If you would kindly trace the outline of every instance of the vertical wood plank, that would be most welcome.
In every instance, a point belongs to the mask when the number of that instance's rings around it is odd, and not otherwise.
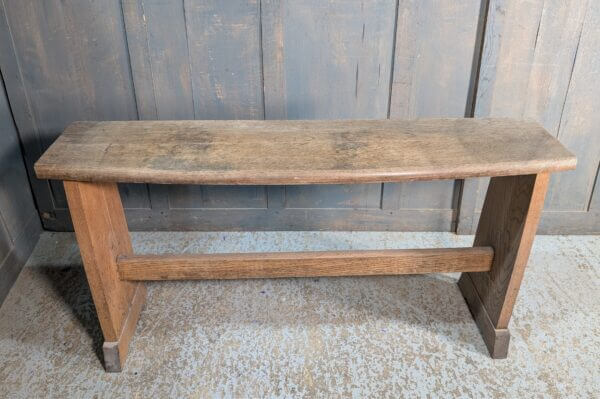
[[[354,0],[343,2],[312,0],[300,2],[286,2],[275,0],[265,0],[261,5],[262,38],[265,115],[265,119],[309,119],[386,118],[388,105],[396,0],[374,0],[362,1]],[[325,186],[313,187],[288,187],[286,191],[286,206],[311,208],[332,207],[347,207],[368,208],[380,206],[381,185],[366,188]]]
[[[398,119],[413,119],[419,117],[461,117],[465,115],[471,74],[470,73],[477,35],[480,7],[480,0],[471,0],[459,2],[450,0],[438,1],[430,0],[420,1],[413,0],[400,2],[399,6],[390,111],[390,117]]]
[[[545,197],[549,176],[545,174],[513,177],[492,177],[473,246],[489,245],[494,247],[495,251],[491,272],[469,274],[490,317],[496,328],[507,328],[532,245]]]
[[[285,52],[284,17],[283,12],[284,6],[284,2],[280,0],[261,0],[261,39],[264,91],[264,119],[278,119],[283,120],[287,119],[287,104],[285,66]]]
[[[545,0],[539,23],[533,49],[533,57],[526,90],[527,95],[522,100],[524,104],[523,117],[534,119],[540,123],[553,135],[558,136],[563,107],[570,83],[576,55],[578,50],[588,4],[588,0]]]
[[[396,1],[392,0],[344,1],[346,2],[311,0],[300,2],[288,2],[266,1],[262,3],[263,46],[265,78],[265,100],[268,119],[285,115],[291,119],[386,118],[387,111]]]
[[[442,1],[412,1],[399,2],[393,76],[391,88],[390,119],[412,119],[420,117],[463,117],[469,100],[469,93],[472,61],[475,48],[480,9],[480,0],[457,2],[448,0]],[[453,181],[398,183],[398,204],[401,209],[450,209],[454,208],[455,185]],[[386,184],[385,186],[393,186],[397,184]]]
[[[264,115],[263,105],[260,48],[260,8],[258,0],[243,1],[239,0],[224,1],[212,0],[184,0],[188,44],[193,86],[195,116],[199,119],[262,119]]]
[[[507,328],[525,270],[543,206],[549,178],[548,174],[530,175],[492,178],[489,187],[473,246],[487,245],[495,248],[491,271],[476,273],[463,273],[459,281],[459,285],[482,332],[490,353],[496,358],[506,358],[508,347],[508,333],[503,333]]]
[[[380,208],[381,184],[363,184],[343,185],[340,184],[336,185],[295,185],[286,187],[286,208],[343,208],[366,209]]]
[[[578,159],[577,170],[554,175],[547,198],[547,206],[549,210],[564,211],[587,211],[591,200],[600,159],[600,135],[598,131],[600,124],[600,115],[598,111],[600,104],[600,47],[598,43],[600,36],[600,4],[596,1],[591,1],[587,10],[577,49],[577,53],[570,78],[570,83],[561,115],[558,138],[565,146],[575,153]]]
[[[42,2],[27,2],[7,0],[2,3],[1,29],[0,42],[2,46],[0,60],[2,71],[8,71],[7,88],[16,122],[25,150],[27,165],[29,170],[42,152],[71,121],[78,120],[118,120],[137,119],[137,113],[123,25],[121,4],[119,0],[92,2],[50,0]],[[43,212],[53,212],[56,204],[64,206],[64,194],[60,185],[39,181],[30,173],[38,205]]]
[[[267,192],[267,208],[272,209],[281,209],[285,207],[286,194],[286,190],[285,186],[266,186]]]
[[[600,165],[599,163],[594,187],[588,210],[593,212],[600,213]],[[600,225],[600,223],[597,224]]]
[[[195,115],[192,85],[192,73],[190,63],[190,50],[188,46],[184,5],[182,0],[143,0],[143,9],[146,26],[146,31],[154,91],[158,119],[194,119]]]
[[[150,57],[147,22],[143,5],[141,0],[122,0],[122,8],[128,48],[130,62],[132,71],[138,115],[140,119],[157,119],[158,116],[151,62]]]
[[[119,371],[124,363],[128,346],[145,297],[145,289],[142,284],[123,281],[119,279],[116,261],[118,255],[133,253],[128,230],[117,186],[113,183],[86,183],[65,181],[64,183],[76,236],[80,249],[84,267],[104,337],[108,344],[104,346],[107,371]]]
[[[260,40],[260,4],[257,0],[245,1],[237,0],[225,2],[214,0],[184,0],[185,23],[189,50],[189,61],[192,74],[192,83],[194,98],[194,114],[197,119],[260,119],[264,118]],[[171,203],[174,207],[187,204],[191,205],[190,200],[203,207],[214,208],[263,208],[267,206],[266,191],[265,187],[225,187],[205,186],[199,189],[193,187],[181,188],[180,194],[171,191]],[[201,194],[194,198],[191,193]]]
[[[11,237],[15,239],[23,233],[27,223],[32,216],[39,217],[33,200],[23,159],[20,145],[8,102],[0,78],[0,211],[6,228]],[[0,253],[0,262],[4,259]]]
[[[591,43],[596,39],[585,39],[599,36],[594,19],[594,10],[598,7],[597,2],[580,1],[538,0],[525,3],[513,0],[491,0],[489,10],[475,111],[475,117],[495,116],[536,119],[578,156],[578,171],[558,174],[552,177],[548,193],[545,214],[562,211],[563,219],[552,216],[552,225],[542,224],[549,231],[560,229],[556,222],[566,227],[576,222],[567,211],[578,212],[587,208],[594,182],[596,168],[600,154],[600,143],[596,136],[590,133],[595,113],[591,111],[598,96],[592,97],[599,89],[595,85],[596,79],[590,78],[597,68],[598,53]],[[480,179],[477,185],[471,184],[463,190],[458,231],[463,232],[473,232],[468,226],[477,221],[488,179]],[[583,121],[591,121],[587,127]]]
[[[5,1],[0,3],[0,68],[6,92],[10,98],[13,109],[13,118],[19,130],[19,137],[23,144],[23,154],[38,208],[40,212],[51,212],[54,208],[51,188],[47,181],[35,179],[35,173],[33,169],[33,164],[42,155],[42,146],[38,132],[37,124],[33,116],[33,108],[25,84],[25,80],[20,67],[12,31],[10,26]]]
[[[139,119],[194,119],[194,113],[188,49],[183,0],[123,0],[123,11],[137,103]],[[169,208],[168,187],[148,185],[148,205],[154,210],[164,210]],[[129,203],[125,203],[125,207],[134,207]]]

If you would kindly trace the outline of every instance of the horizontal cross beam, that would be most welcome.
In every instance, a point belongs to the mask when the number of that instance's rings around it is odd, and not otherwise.
[[[230,254],[201,254],[131,255],[122,255],[117,258],[118,272],[121,280],[171,280],[299,277],[384,275],[415,274],[447,272],[482,272],[490,270],[494,254],[493,248],[488,246],[463,248],[413,249],[346,251],[291,252],[242,253]]]

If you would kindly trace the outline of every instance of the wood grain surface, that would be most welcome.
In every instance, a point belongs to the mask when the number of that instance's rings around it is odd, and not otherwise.
[[[84,267],[105,340],[110,341],[118,341],[129,310],[129,306],[136,290],[136,285],[131,283],[119,281],[117,273],[116,256],[123,254],[132,254],[132,248],[122,206],[116,185],[110,183],[98,184],[82,183],[66,181],[64,184],[75,229],[76,238],[80,249]]]
[[[490,269],[494,252],[491,247],[478,247],[474,248],[457,248],[344,251],[293,252],[214,254],[160,255],[122,255],[117,260],[120,277],[125,280],[167,280],[190,279],[224,279],[326,276],[392,275],[403,274],[417,274],[437,272],[486,271]]]
[[[85,181],[114,182],[211,184],[300,184],[381,182],[461,178],[476,176],[518,175],[575,168],[576,158],[536,123],[501,119],[427,119],[412,121],[374,120],[338,121],[139,121],[117,122],[79,122],[71,124],[34,166],[39,178]]]
[[[64,186],[86,275],[104,338],[109,344],[104,349],[107,356],[105,364],[107,371],[120,371],[126,357],[129,343],[132,337],[141,308],[145,300],[145,288],[134,282],[121,281],[118,276],[116,259],[118,255],[131,254],[132,249],[124,213],[116,183],[90,183],[65,181]]]

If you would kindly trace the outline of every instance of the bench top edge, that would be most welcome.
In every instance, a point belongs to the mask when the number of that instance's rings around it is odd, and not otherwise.
[[[439,118],[406,121],[396,120],[204,121],[139,121],[73,122],[36,163],[34,168],[38,178],[43,179],[106,182],[176,184],[258,184],[262,185],[299,184],[373,183],[502,176],[553,172],[575,169],[577,158],[536,122],[501,118]]]

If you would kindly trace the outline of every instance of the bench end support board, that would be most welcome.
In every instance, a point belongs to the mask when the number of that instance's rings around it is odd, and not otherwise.
[[[132,247],[120,196],[116,183],[93,183],[65,181],[64,185],[75,232],[79,246],[87,279],[105,341],[104,350],[106,371],[121,371],[146,295],[146,291],[143,283],[119,280],[116,257],[122,254],[132,254]]]
[[[501,177],[493,177],[490,182],[473,246],[490,246],[494,248],[494,256],[490,270],[486,272],[475,272],[463,273],[459,281],[458,285],[482,334],[484,340],[493,358],[507,358],[509,338],[508,325],[528,260],[543,207],[549,179],[548,172],[535,175],[528,175]]]

